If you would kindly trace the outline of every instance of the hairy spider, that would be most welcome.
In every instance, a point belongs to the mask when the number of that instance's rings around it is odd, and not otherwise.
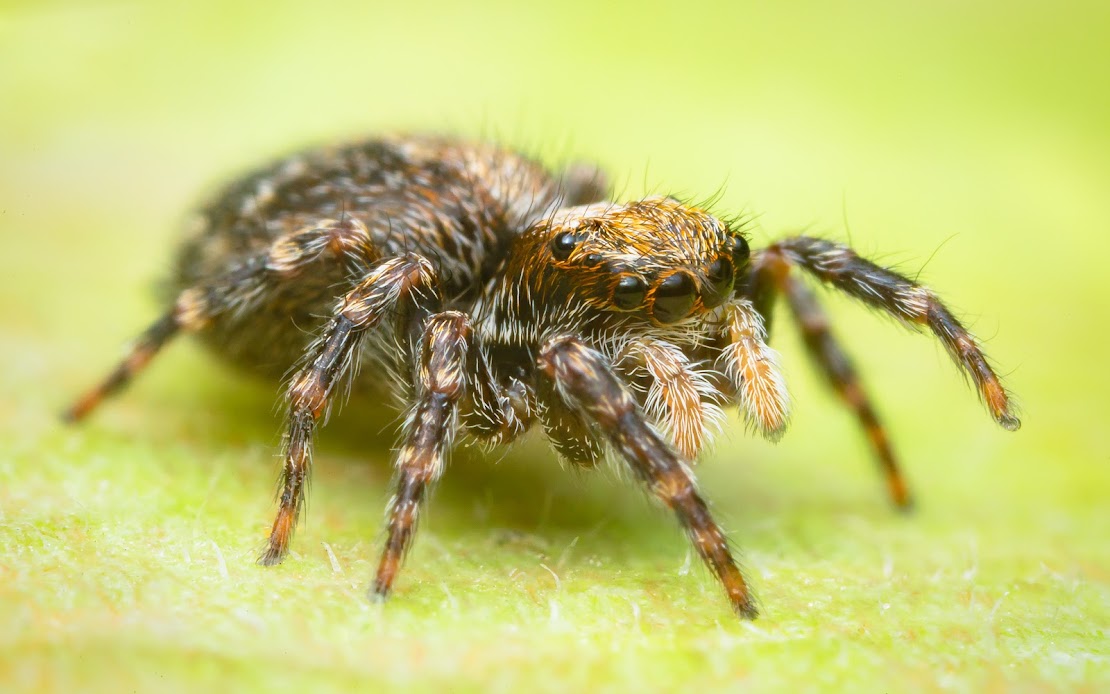
[[[882,426],[801,271],[913,327],[928,327],[974,383],[994,419],[1009,431],[1019,428],[1009,397],[976,341],[931,291],[830,241],[797,235],[753,252],[742,229],[670,197],[652,197],[624,204],[606,201],[605,178],[593,167],[574,167],[556,176],[518,153],[447,138],[398,136],[292,156],[233,183],[199,214],[178,256],[169,308],[137,341],[112,373],[66,412],[67,419],[77,420],[130,381],[177,332],[197,333],[219,353],[275,379],[299,364],[287,387],[288,413],[278,511],[260,564],[275,565],[285,557],[303,500],[316,429],[345,383],[391,390],[406,413],[395,455],[396,472],[385,545],[370,595],[384,599],[391,591],[429,487],[439,478],[458,432],[490,444],[510,443],[537,422],[563,460],[590,468],[611,448],[676,516],[741,617],[755,617],[755,603],[724,536],[697,490],[690,465],[722,419],[724,406],[738,404],[752,427],[777,440],[787,423],[788,397],[777,354],[767,343],[767,326],[775,300],[781,293],[792,311],[810,354],[866,430],[895,504],[906,507],[911,499]],[[358,370],[359,362],[368,359],[379,368]]]

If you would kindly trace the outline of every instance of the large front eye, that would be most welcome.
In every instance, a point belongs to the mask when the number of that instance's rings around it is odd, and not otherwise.
[[[646,296],[647,287],[644,281],[637,275],[625,275],[618,281],[613,294],[613,302],[616,307],[623,310],[631,310],[641,306]]]
[[[652,311],[655,318],[661,323],[671,323],[681,319],[688,315],[694,304],[696,287],[694,280],[686,272],[678,272],[663,279],[655,289]]]

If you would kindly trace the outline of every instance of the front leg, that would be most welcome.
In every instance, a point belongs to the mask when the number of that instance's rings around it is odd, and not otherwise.
[[[875,264],[861,257],[848,247],[822,239],[800,236],[777,241],[764,252],[762,262],[797,266],[821,281],[838,289],[870,306],[895,317],[911,326],[928,328],[941,342],[955,363],[970,377],[994,419],[1005,429],[1013,431],[1020,427],[1010,396],[974,337],[949,310],[932,291],[891,270]]]
[[[894,504],[901,509],[909,509],[912,504],[907,484],[884,425],[871,401],[851,360],[832,331],[829,319],[814,293],[783,258],[776,254],[758,253],[754,260],[747,293],[766,321],[771,321],[776,297],[782,293],[792,313],[794,321],[801,333],[804,345],[820,371],[845,404],[853,410],[869,441],[886,481],[888,492]]]
[[[538,358],[538,368],[552,383],[565,402],[594,422],[626,460],[632,469],[650,488],[654,495],[675,512],[699,554],[723,585],[734,609],[741,617],[752,619],[757,616],[757,610],[744,578],[731,555],[725,535],[712,518],[706,504],[697,493],[693,476],[686,465],[649,424],[629,391],[615,375],[605,357],[574,337],[558,337],[547,341]]]

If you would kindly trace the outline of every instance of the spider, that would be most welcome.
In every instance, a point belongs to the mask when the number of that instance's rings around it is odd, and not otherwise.
[[[731,405],[739,405],[750,426],[774,441],[788,424],[788,396],[776,351],[769,346],[767,328],[776,298],[785,298],[814,361],[866,431],[895,505],[907,507],[911,498],[881,423],[805,278],[805,274],[911,326],[930,329],[973,382],[994,420],[1010,431],[1019,427],[1009,396],[974,338],[930,290],[833,242],[805,236],[788,237],[753,253],[743,227],[668,196],[610,203],[603,173],[583,164],[555,174],[523,155],[487,144],[433,136],[394,136],[294,155],[234,182],[198,214],[177,257],[168,309],[134,343],[120,364],[64,414],[77,421],[130,381],[178,333],[194,333],[232,361],[276,380],[291,372],[286,388],[287,420],[277,512],[260,565],[282,562],[303,505],[317,428],[347,387],[389,390],[405,414],[394,459],[396,469],[384,547],[369,596],[383,600],[391,591],[429,489],[439,478],[458,434],[493,445],[511,442],[538,423],[562,460],[590,469],[611,451],[673,512],[741,618],[757,616],[753,595],[695,482],[691,465]]]

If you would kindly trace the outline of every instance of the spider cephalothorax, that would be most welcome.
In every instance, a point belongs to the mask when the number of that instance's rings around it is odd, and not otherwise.
[[[786,298],[813,359],[865,427],[896,505],[907,506],[909,496],[882,427],[812,293],[797,269],[913,326],[929,327],[973,381],[995,419],[1009,430],[1019,427],[1007,394],[973,338],[929,290],[830,241],[794,236],[752,252],[743,231],[674,198],[657,197],[621,204],[604,201],[604,179],[594,168],[578,167],[556,176],[516,153],[445,138],[397,137],[297,155],[237,181],[200,213],[179,255],[169,310],[139,338],[124,362],[66,413],[77,420],[130,380],[178,330],[197,333],[221,353],[244,366],[274,377],[299,364],[287,387],[288,417],[279,508],[261,564],[278,564],[286,554],[303,499],[316,427],[347,379],[367,388],[382,388],[382,372],[406,413],[395,458],[397,473],[386,542],[371,595],[389,595],[428,488],[439,476],[457,433],[490,443],[510,442],[538,422],[559,454],[574,465],[593,466],[609,450],[621,458],[676,515],[741,616],[755,617],[755,604],[725,540],[697,490],[690,466],[729,406],[738,405],[754,428],[775,439],[787,424],[788,399],[776,352],[767,345],[766,324],[777,295]],[[364,359],[385,367],[357,373]]]
[[[536,309],[569,303],[572,311],[607,320],[613,312],[635,315],[658,327],[701,317],[730,298],[737,266],[746,269],[749,254],[745,237],[703,211],[670,198],[651,198],[626,204],[598,203],[563,209],[539,221],[516,239],[506,263],[504,281],[492,293],[501,303],[495,310],[514,313],[536,336],[550,327],[536,322]],[[529,302],[515,301],[516,296],[533,297]],[[549,320],[562,321],[566,318],[553,315]]]

